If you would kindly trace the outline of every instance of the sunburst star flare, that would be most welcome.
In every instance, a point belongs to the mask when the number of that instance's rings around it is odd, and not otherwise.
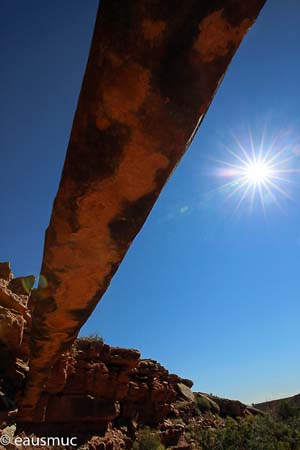
[[[237,203],[236,208],[238,209],[244,201],[249,201],[251,209],[258,198],[265,214],[265,207],[266,199],[270,200],[281,208],[280,200],[284,198],[292,199],[287,186],[292,183],[292,174],[299,173],[299,168],[291,167],[291,161],[295,159],[295,144],[280,146],[276,140],[266,148],[264,136],[259,145],[255,147],[252,135],[250,135],[250,143],[248,148],[241,144],[241,142],[235,137],[234,151],[231,147],[225,147],[228,156],[228,160],[216,160],[221,167],[217,172],[220,177],[227,179],[227,182],[218,188],[219,191],[226,191],[227,195],[226,200],[233,197],[237,198]]]

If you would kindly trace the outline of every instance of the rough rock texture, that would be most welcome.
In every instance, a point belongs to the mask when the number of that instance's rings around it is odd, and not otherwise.
[[[224,398],[222,398],[214,396],[210,396],[217,404],[219,407],[221,416],[226,417],[226,416],[235,417],[242,417],[244,416],[246,412],[247,406],[241,402],[237,400],[232,400]]]
[[[77,422],[99,422],[107,423],[120,415],[120,400],[124,398],[128,391],[131,371],[138,363],[140,355],[138,351],[134,350],[111,347],[101,342],[92,342],[79,340],[72,348],[70,353],[63,355],[54,366],[44,393],[44,397],[49,397],[45,400],[43,416],[36,416],[36,420],[44,420],[48,422],[63,422],[68,423]]]
[[[188,386],[192,385],[191,380],[185,380],[174,374],[170,374],[165,368],[155,361],[140,359],[140,353],[136,350],[111,347],[101,342],[81,339],[75,342],[70,352],[63,354],[52,368],[48,382],[44,390],[33,420],[37,422],[73,424],[77,422],[84,423],[86,430],[96,422],[101,429],[106,429],[109,422],[113,421],[121,426],[127,426],[134,428],[135,424],[155,426],[163,421],[173,409],[173,403],[184,398],[182,391],[183,386],[191,392]]]
[[[123,450],[132,448],[132,439],[125,434],[122,430],[113,429],[109,429],[103,436],[94,436],[86,442],[84,446],[81,446],[82,450]]]
[[[245,34],[256,18],[265,0],[185,0],[183,9],[181,1],[133,0],[101,0],[88,62],[74,121],[62,176],[46,237],[39,289],[32,298],[33,319],[30,374],[20,415],[29,421],[32,416],[50,369],[58,355],[68,348],[104,293],[131,243],[142,226],[167,179],[190,143],[205,114],[230,61]]]
[[[11,270],[10,263],[8,262],[0,262],[0,278],[1,280],[10,281],[13,279],[13,274]]]
[[[174,402],[183,397],[177,385],[186,383],[190,386],[192,383],[191,381],[182,379],[176,375],[170,374],[165,368],[155,361],[151,360],[141,360],[135,369],[131,373],[129,388],[127,395],[122,404],[123,417],[127,419],[132,420],[145,425],[155,426],[166,418],[172,412]]]
[[[31,317],[27,305],[29,299],[30,291],[24,294],[23,290],[20,296],[20,278],[15,279],[11,271],[9,263],[0,263],[0,418],[6,417],[8,412],[16,408],[16,403],[21,392],[24,387],[25,378],[28,371],[29,345],[29,337],[31,325]],[[17,280],[16,284],[13,280]]]
[[[1,322],[0,331],[0,342],[10,346],[12,351],[16,351],[19,347],[22,342],[25,323],[23,316],[19,312],[10,310],[10,309],[0,306],[0,324]]]

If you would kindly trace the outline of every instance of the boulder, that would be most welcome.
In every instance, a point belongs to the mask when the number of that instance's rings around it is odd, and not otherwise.
[[[29,316],[29,313],[27,307],[28,295],[18,295],[12,292],[8,287],[8,283],[3,280],[0,279],[0,305],[4,307],[18,311],[24,316]]]
[[[250,415],[258,416],[256,415],[264,416],[266,413],[263,411],[253,406],[247,406],[246,411],[246,412],[252,414]]]
[[[160,438],[162,442],[166,447],[177,446],[181,443],[187,444],[182,440],[184,440],[184,436],[185,426],[181,424],[177,423],[171,423],[173,422],[166,420],[168,421],[164,421],[164,423],[160,431]]]
[[[210,411],[214,414],[220,414],[221,410],[219,406],[209,395],[202,393],[197,393],[193,394],[195,395],[197,406],[201,412],[206,412]]]
[[[123,450],[132,448],[132,440],[121,430],[108,429],[104,436],[93,436],[86,444],[86,449],[91,450]]]
[[[10,263],[8,262],[0,262],[0,279],[2,279],[8,281],[12,280],[13,278],[13,274],[11,270]]]
[[[193,402],[195,401],[195,398],[193,393],[190,388],[185,385],[186,384],[181,383],[177,383],[177,387],[180,395],[181,396],[186,400]]]
[[[234,418],[238,417],[242,417],[246,415],[245,414],[247,406],[241,402],[237,400],[232,400],[215,396],[210,396],[218,405],[220,408],[220,415],[224,417],[229,416]]]
[[[21,344],[25,325],[25,320],[22,315],[18,311],[8,309],[0,305],[0,321],[1,325],[0,330],[0,343],[4,344],[8,348],[13,352],[18,352]]]

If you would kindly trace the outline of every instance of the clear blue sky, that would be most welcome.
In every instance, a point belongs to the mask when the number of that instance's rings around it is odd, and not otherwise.
[[[300,135],[300,64],[299,53],[300,31],[300,5],[298,0],[269,0],[259,18],[239,49],[204,121],[191,147],[167,185],[143,229],[135,241],[103,300],[82,330],[82,334],[99,333],[109,344],[139,348],[143,356],[157,359],[171,371],[194,380],[196,389],[249,402],[261,401],[300,391],[299,325],[300,307],[300,216],[299,185],[296,174],[290,175],[295,183],[286,186],[294,201],[288,201],[279,196],[284,212],[280,211],[271,199],[266,199],[266,219],[257,198],[250,213],[247,199],[236,212],[237,197],[233,195],[225,201],[233,186],[223,190],[216,189],[224,182],[215,173],[217,159],[230,159],[222,144],[238,151],[231,134],[237,135],[247,146],[246,129],[250,126],[255,142],[259,141],[264,124],[268,126],[266,147],[273,136],[285,133],[279,140],[279,146],[287,144],[294,156],[288,166],[295,170],[300,166],[294,142]],[[10,260],[16,276],[39,272],[44,236],[59,180],[89,47],[97,6],[97,0],[54,0],[50,2],[2,0],[0,7],[1,84],[0,235],[0,260]]]

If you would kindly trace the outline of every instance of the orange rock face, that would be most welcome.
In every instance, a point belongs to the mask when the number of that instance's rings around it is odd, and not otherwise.
[[[155,0],[101,0],[89,57],[75,116],[60,185],[54,204],[50,223],[46,235],[41,277],[38,291],[31,297],[30,306],[33,312],[30,371],[20,416],[26,421],[31,419],[51,368],[60,354],[68,348],[104,293],[130,245],[141,228],[167,179],[190,143],[241,40],[257,16],[265,0],[212,0],[208,2],[187,0],[183,3],[171,0],[160,2]]]
[[[98,426],[107,427],[108,422],[113,421],[118,424],[128,426],[134,423],[153,425],[160,423],[166,418],[172,409],[172,405],[181,395],[178,385],[182,383],[191,386],[191,381],[182,379],[176,375],[172,375],[156,361],[140,359],[140,353],[136,350],[113,347],[102,343],[85,340],[77,340],[70,352],[63,354],[52,368],[47,385],[43,391],[42,400],[34,418],[36,422],[73,424],[77,422],[89,424],[96,422]]]
[[[19,278],[14,278],[9,263],[0,263],[0,395],[2,398],[2,408],[0,404],[0,418],[6,415],[8,411],[15,408],[18,401],[18,395],[24,387],[25,378],[28,371],[29,345],[29,339],[31,324],[31,316],[27,307],[30,292],[25,292],[21,290],[22,280],[27,280],[29,277]]]
[[[13,279],[13,274],[11,270],[10,263],[8,262],[0,262],[0,278],[1,280],[10,281]]]

